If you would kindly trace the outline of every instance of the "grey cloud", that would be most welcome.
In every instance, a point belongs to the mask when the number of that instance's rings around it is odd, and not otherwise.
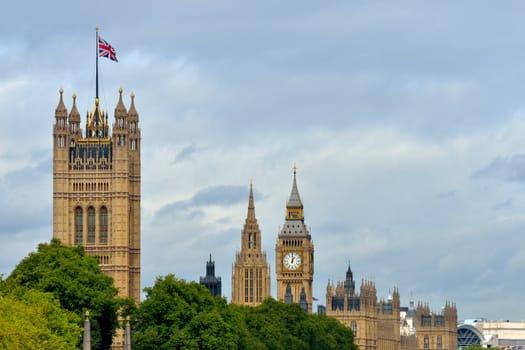
[[[498,203],[494,206],[494,210],[499,211],[497,210],[502,210],[511,208],[513,204],[513,200],[512,199],[508,199],[503,202],[499,203]]]
[[[219,186],[209,187],[199,191],[193,197],[191,201],[193,205],[199,206],[214,205],[220,205],[227,206],[236,204],[242,202],[247,202],[248,196],[248,191],[246,186],[222,185]]]
[[[166,217],[177,217],[184,216],[188,218],[198,218],[202,216],[202,210],[198,208],[212,205],[229,206],[248,201],[248,190],[246,186],[224,185],[217,186],[204,188],[193,195],[189,200],[173,202],[160,208],[154,215],[159,218]],[[253,196],[257,196],[255,192]]]
[[[475,172],[472,176],[473,179],[488,178],[493,178],[505,181],[520,182],[525,183],[525,154],[521,153],[508,156],[500,156],[492,160],[492,162],[483,168]]]
[[[193,144],[184,148],[179,152],[177,154],[175,157],[174,163],[182,162],[183,161],[192,159],[193,155],[198,151],[196,146]]]

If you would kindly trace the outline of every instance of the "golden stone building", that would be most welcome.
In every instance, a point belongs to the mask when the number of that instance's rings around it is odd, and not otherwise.
[[[416,336],[418,340],[419,349],[442,350],[456,350],[458,341],[457,334],[457,310],[455,305],[447,302],[440,313],[431,312],[428,305],[418,304],[416,311],[416,320],[415,324],[416,332]]]
[[[326,315],[335,318],[354,331],[354,340],[360,350],[400,350],[400,298],[398,290],[394,289],[393,293],[386,301],[382,300],[378,302],[374,283],[364,280],[360,288],[360,294],[356,293],[352,270],[349,265],[345,281],[338,281],[335,286],[331,281],[327,284],[326,303]]]
[[[387,300],[377,300],[375,284],[369,281],[363,281],[360,290],[360,294],[356,293],[352,270],[349,265],[345,281],[339,281],[335,285],[330,281],[327,286],[326,301],[326,315],[335,318],[345,325],[353,330],[356,344],[360,350],[457,350],[457,311],[454,305],[447,303],[441,313],[431,313],[428,306],[420,304],[414,310],[413,303],[406,313],[401,318],[400,296],[396,287]]]
[[[296,180],[296,170],[294,166],[294,174],[292,190],[286,206],[286,211],[285,222],[278,235],[275,251],[276,263],[277,299],[283,301],[290,299],[294,303],[300,303],[301,295],[303,296],[303,303],[306,303],[308,312],[312,312],[312,286],[314,270],[314,246],[308,229],[304,222],[303,205],[299,195]]]
[[[82,133],[80,115],[76,106],[76,96],[73,95],[72,107],[69,115],[64,103],[61,88],[59,102],[55,112],[55,122],[53,131],[53,237],[70,246],[84,246],[86,253],[97,257],[101,268],[105,273],[113,278],[121,297],[133,297],[137,303],[140,298],[140,194],[141,176],[140,151],[141,135],[138,123],[139,117],[134,104],[134,93],[131,94],[131,101],[129,110],[123,105],[121,88],[118,104],[115,109],[112,135],[110,132],[107,112],[102,111],[97,97],[92,112],[87,115],[85,134]]]
[[[270,274],[270,268],[266,258],[266,253],[262,251],[261,246],[262,239],[261,234],[255,214],[254,202],[252,185],[250,184],[249,200],[247,216],[245,222],[241,235],[241,251],[236,253],[236,257],[232,273],[232,303],[254,306],[261,304],[264,299],[271,296],[271,292],[270,285],[271,281]]]

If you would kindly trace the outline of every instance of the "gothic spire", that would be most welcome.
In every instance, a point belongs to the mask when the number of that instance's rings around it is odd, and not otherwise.
[[[55,112],[56,116],[60,116],[65,117],[67,116],[67,110],[64,104],[63,99],[63,93],[64,91],[61,87],[59,90],[60,97],[59,102],[56,108]]]
[[[134,118],[138,117],[138,114],[135,108],[134,101],[135,96],[134,92],[131,92],[131,96],[130,94],[131,100],[131,104],[128,113],[130,118],[136,117]]]
[[[123,90],[121,86],[118,91],[119,91],[119,100],[115,109],[115,117],[125,116],[127,115],[126,106],[125,108],[122,98],[122,96]]]
[[[290,196],[288,200],[287,205],[288,208],[292,207],[297,208],[303,208],[302,202],[299,193],[297,186],[296,177],[296,167],[294,163],[294,173],[293,184]]]
[[[100,107],[98,98],[95,99],[95,104],[94,108],[89,117],[86,127],[87,138],[100,138],[108,136],[108,129],[107,120],[103,112]]]
[[[250,187],[248,209],[247,215],[242,233],[242,242],[244,249],[252,249],[261,250],[260,241],[261,232],[260,231],[255,213],[253,190],[252,182],[250,183]]]
[[[256,221],[255,213],[254,200],[253,191],[253,187],[251,181],[250,183],[249,202],[248,207],[247,220],[251,219],[255,219]]]
[[[296,173],[296,167],[294,163],[294,173],[292,189],[286,207],[286,220],[299,220],[304,223],[303,205],[301,200],[297,186]]]
[[[73,103],[69,116],[69,121],[71,122],[75,122],[80,123],[80,114],[77,108],[76,103],[76,95],[75,93],[72,95]]]

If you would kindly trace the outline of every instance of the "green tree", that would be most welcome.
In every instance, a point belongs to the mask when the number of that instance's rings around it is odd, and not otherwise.
[[[113,280],[102,272],[95,257],[86,255],[82,247],[71,247],[63,245],[57,240],[52,240],[49,244],[45,243],[39,245],[37,252],[31,253],[18,264],[6,281],[8,291],[19,286],[53,294],[63,308],[76,313],[82,321],[85,311],[89,310],[91,315],[92,343],[93,349],[110,349],[113,335],[117,326],[117,311],[121,302],[117,295],[118,291],[113,285]]]
[[[305,312],[296,304],[287,305],[269,298],[265,300],[261,306],[254,308],[245,307],[243,311],[247,313],[245,318],[249,334],[256,338],[258,342],[263,344],[265,349],[284,349],[288,350],[299,349],[357,349],[353,342],[353,334],[351,330],[334,319],[321,315],[312,315]]]
[[[230,323],[225,320],[222,314],[221,303],[209,293],[206,288],[194,282],[189,283],[176,279],[173,274],[165,277],[158,277],[153,287],[145,288],[146,298],[137,310],[133,327],[133,339],[134,349],[237,349],[235,333]]]
[[[0,297],[0,349],[40,349],[59,350],[74,349],[81,338],[81,328],[78,324],[79,320],[78,316],[72,312],[62,309],[58,301],[49,293],[19,288],[11,294]]]
[[[269,298],[257,307],[249,307],[227,304],[224,298],[214,298],[208,290],[194,282],[187,283],[177,279],[172,275],[157,278],[153,287],[145,288],[146,298],[137,309],[134,315],[133,330],[133,339],[134,349],[245,349],[253,350],[280,349],[292,350],[297,349],[357,349],[353,343],[353,335],[350,329],[345,327],[336,320],[325,316],[309,315],[297,305],[287,305]]]

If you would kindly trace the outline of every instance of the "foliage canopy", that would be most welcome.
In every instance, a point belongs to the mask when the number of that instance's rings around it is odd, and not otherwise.
[[[6,281],[8,291],[18,287],[22,287],[52,294],[59,302],[62,308],[73,312],[79,316],[79,320],[83,320],[85,311],[89,310],[91,315],[92,345],[94,349],[110,349],[113,335],[117,326],[117,311],[122,302],[117,296],[118,291],[113,285],[113,280],[102,272],[95,257],[86,255],[82,247],[71,247],[63,245],[57,240],[52,240],[49,244],[45,243],[39,244],[37,252],[32,252],[17,265]]]
[[[153,287],[145,288],[146,298],[134,314],[133,335],[133,349],[236,349],[285,349],[289,350],[300,349],[356,349],[351,330],[345,327],[336,320],[328,317],[307,314],[297,305],[287,305],[269,298],[257,307],[246,307],[227,304],[224,298],[214,298],[206,288],[194,282],[187,283],[177,279],[172,275],[157,278]]]

